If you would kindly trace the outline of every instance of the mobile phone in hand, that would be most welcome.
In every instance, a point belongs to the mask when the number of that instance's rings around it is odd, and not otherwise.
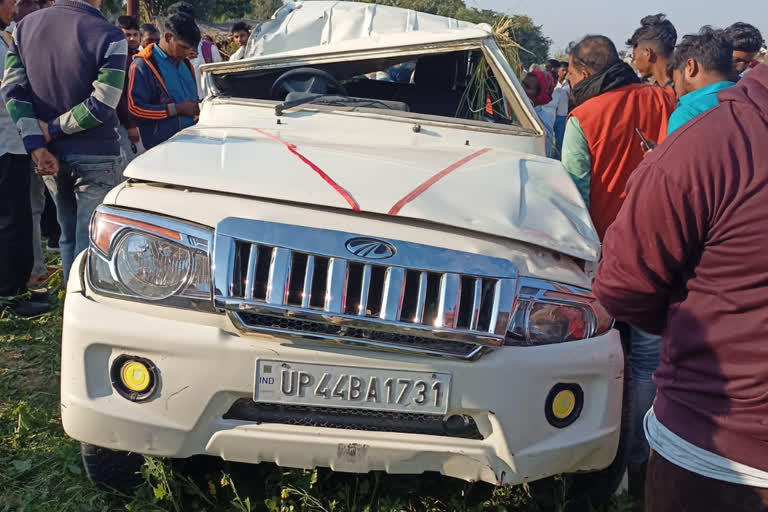
[[[642,132],[639,128],[636,128],[636,132],[641,139],[641,141],[645,150],[646,151],[650,151],[656,148],[657,147],[657,143],[656,142],[647,140],[644,136]]]

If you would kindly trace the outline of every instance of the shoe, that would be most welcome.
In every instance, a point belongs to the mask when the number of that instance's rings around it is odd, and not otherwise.
[[[35,289],[31,289],[27,291],[30,295],[30,302],[37,302],[48,303],[49,296],[49,292],[47,288],[39,288]]]
[[[56,252],[60,252],[60,248],[58,240],[47,240],[46,242],[47,248],[49,251]]]
[[[24,318],[28,318],[38,316],[48,312],[51,308],[47,303],[31,301],[24,301],[18,303],[10,309],[17,315]]]
[[[49,280],[52,275],[58,270],[56,267],[52,267],[48,266],[46,272],[46,273],[36,276],[32,276],[29,280],[27,284],[27,288],[37,288],[44,284],[45,282]]]
[[[27,287],[30,288],[38,288],[46,282],[50,276],[46,274],[41,274],[43,275],[33,276],[28,280]]]

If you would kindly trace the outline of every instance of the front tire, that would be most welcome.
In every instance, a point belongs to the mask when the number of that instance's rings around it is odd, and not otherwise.
[[[125,493],[131,493],[142,484],[143,480],[140,470],[145,458],[138,454],[111,450],[81,442],[82,461],[89,479],[97,488],[105,490],[113,489]]]

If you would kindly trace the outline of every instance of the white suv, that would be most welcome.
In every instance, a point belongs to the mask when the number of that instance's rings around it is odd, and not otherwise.
[[[271,461],[294,468],[327,467],[344,472],[441,473],[458,478],[508,486],[563,473],[576,473],[571,490],[597,498],[611,496],[625,465],[628,404],[623,399],[627,379],[620,337],[589,291],[587,268],[599,258],[599,243],[580,195],[558,162],[543,157],[545,134],[489,27],[370,4],[319,1],[287,5],[250,40],[246,60],[204,67],[206,97],[198,124],[135,160],[125,172],[129,180],[111,192],[92,220],[90,249],[78,257],[68,286],[62,352],[62,419],[67,434],[82,442],[86,467],[94,482],[120,487],[132,478],[136,453],[179,458],[203,453],[241,462]]]

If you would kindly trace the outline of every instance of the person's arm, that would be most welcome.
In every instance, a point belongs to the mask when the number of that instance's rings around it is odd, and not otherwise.
[[[136,123],[135,119],[131,115],[128,107],[127,92],[127,84],[116,109],[118,117],[120,124],[127,129],[136,127]]]
[[[34,150],[46,147],[46,141],[42,130],[38,122],[32,99],[32,93],[31,89],[16,38],[16,32],[14,32],[13,39],[5,59],[5,71],[0,88],[0,93],[6,103],[9,114],[12,120],[21,134],[26,151],[31,154]]]
[[[652,164],[644,163],[633,174],[628,185],[628,196],[616,220],[607,231],[603,246],[603,255],[592,290],[603,305],[615,318],[654,334],[661,333],[665,327],[672,294],[682,284],[686,270],[704,242],[709,208],[702,189],[691,190],[676,183],[670,174]]]
[[[59,163],[55,156],[49,152],[45,135],[36,114],[32,100],[32,94],[27,75],[20,53],[16,38],[16,32],[14,32],[10,47],[3,55],[4,62],[0,63],[5,70],[5,73],[0,84],[0,94],[7,105],[7,109],[12,120],[21,134],[24,146],[36,166],[35,172],[40,176],[55,175],[59,169]]]
[[[124,83],[124,87],[117,108],[117,112],[118,118],[122,126],[123,126],[128,130],[135,130],[137,125],[135,118],[130,113],[128,106],[128,100],[127,96],[128,92],[128,82],[130,67],[130,57],[127,58],[126,73]]]
[[[587,141],[579,122],[576,117],[572,116],[567,121],[565,133],[563,137],[562,156],[562,163],[576,185],[588,209],[590,202],[591,166],[591,158]]]
[[[128,49],[125,37],[118,38],[116,31],[100,60],[100,67],[96,79],[93,83],[93,93],[82,102],[49,123],[48,131],[52,140],[65,136],[96,128],[102,125],[116,109],[120,100],[124,85],[126,61]]]

